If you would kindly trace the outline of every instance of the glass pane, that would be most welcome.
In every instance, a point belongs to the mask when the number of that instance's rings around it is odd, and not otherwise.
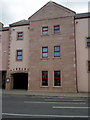
[[[48,31],[43,31],[42,34],[48,34]]]
[[[44,47],[46,48],[42,48],[43,52],[47,52],[48,50],[48,48]]]
[[[61,31],[59,30],[54,30],[54,33],[59,33]]]
[[[54,56],[57,57],[61,56],[60,55],[60,52],[54,52]]]
[[[48,84],[48,72],[47,71],[43,71],[42,74],[42,84],[43,86],[47,86]]]
[[[87,38],[87,42],[90,42],[90,38]]]
[[[60,31],[60,27],[61,26],[57,25],[55,26],[54,27],[54,33],[59,33]]]
[[[48,86],[48,80],[46,79],[44,80],[43,78],[42,83],[43,86]]]
[[[42,30],[48,30],[48,27],[43,27]]]
[[[56,80],[54,80],[54,86],[61,86],[60,79]]]
[[[60,86],[61,85],[60,80],[60,71],[54,71],[54,85],[56,86]]]
[[[22,59],[22,56],[17,56],[17,59],[20,60]]]
[[[57,47],[54,47],[54,51],[60,51],[60,47],[59,46],[55,46]]]
[[[18,39],[22,39],[23,37],[22,36],[20,37],[19,35]]]
[[[22,36],[22,33],[19,33],[18,36]]]
[[[18,36],[22,36],[23,35],[22,31],[21,33],[18,33]]]
[[[90,42],[87,42],[87,46],[90,47]]]
[[[44,53],[43,52],[42,57],[48,57],[48,53]]]
[[[48,72],[47,71],[43,71],[42,73],[42,77],[45,78],[49,77],[48,76]]]
[[[59,24],[58,26],[54,26],[54,30],[58,29],[59,31]]]
[[[22,55],[22,51],[20,51],[19,50],[18,55]]]
[[[60,71],[55,71],[54,74],[55,77],[60,77]]]
[[[90,71],[90,61],[88,61],[88,71]]]
[[[16,39],[20,39],[18,40],[23,39],[23,33],[21,32],[19,33],[18,34],[18,38]]]

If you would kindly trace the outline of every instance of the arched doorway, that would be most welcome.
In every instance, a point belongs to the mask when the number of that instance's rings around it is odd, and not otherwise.
[[[14,73],[13,75],[12,73],[13,81],[13,89],[26,89],[27,91],[28,87],[28,73]]]

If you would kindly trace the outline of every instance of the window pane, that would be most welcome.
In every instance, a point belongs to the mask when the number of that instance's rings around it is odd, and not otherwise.
[[[56,79],[54,82],[54,86],[61,86],[60,83],[60,79]]]
[[[90,47],[90,37],[86,38],[87,42],[87,47]]]
[[[17,32],[17,38],[18,40],[22,40],[23,38],[23,32],[19,32],[18,34]]]
[[[60,57],[60,46],[54,46],[54,57]]]
[[[43,47],[42,50],[42,57],[44,57],[44,58],[48,57],[48,47]]]
[[[59,33],[60,31],[60,27],[61,26],[57,25],[55,26],[54,27],[54,33]]]
[[[59,30],[55,30],[54,33],[59,33]]]
[[[43,27],[42,30],[45,31],[43,30],[48,30],[48,27]]]
[[[59,26],[54,26],[54,30],[55,30],[59,29]]]
[[[43,52],[42,57],[48,57],[48,53],[44,53]]]
[[[54,86],[61,86],[61,80],[60,75],[60,71],[54,71]]]
[[[54,52],[54,57],[59,57],[60,56],[60,52]]]
[[[60,51],[60,46],[56,46],[55,48],[54,46],[54,51]]]
[[[22,55],[22,51],[20,51],[16,54],[21,55]]]
[[[54,74],[55,72],[55,77],[60,77],[60,71],[55,71]]]
[[[22,36],[22,32],[17,34],[19,35],[17,36]]]
[[[47,52],[48,50],[48,48],[42,48],[43,52]]]
[[[48,26],[44,27],[42,27],[42,34],[48,34]]]
[[[22,37],[18,36],[18,39],[22,39],[24,37],[20,36]]]
[[[17,58],[16,56],[17,60],[22,60],[22,50],[17,50]]]
[[[87,46],[90,47],[90,42],[87,42]]]
[[[90,71],[90,61],[88,61],[88,71]]]
[[[43,31],[42,34],[48,34],[48,31]]]
[[[46,71],[44,72],[42,72],[42,76],[44,79],[48,77],[48,72]]]
[[[48,72],[46,71],[42,71],[42,86],[48,86]]]
[[[18,61],[19,60],[22,60],[22,56],[17,56]]]
[[[87,38],[87,42],[90,42],[90,38]]]

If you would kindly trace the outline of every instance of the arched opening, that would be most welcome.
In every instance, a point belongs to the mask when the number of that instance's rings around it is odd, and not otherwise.
[[[13,81],[13,89],[26,89],[27,91],[28,87],[28,73],[14,73],[13,75],[12,73]]]

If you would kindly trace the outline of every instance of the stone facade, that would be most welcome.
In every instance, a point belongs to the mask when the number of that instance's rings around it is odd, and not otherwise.
[[[54,2],[49,2],[45,5],[34,14],[27,20],[22,20],[12,24],[10,24],[9,28],[6,32],[4,27],[0,32],[1,36],[3,34],[1,33],[8,34],[3,37],[4,38],[3,43],[6,43],[2,47],[7,49],[6,51],[7,55],[2,64],[6,66],[7,76],[6,77],[5,88],[8,89],[26,89],[29,91],[34,91],[65,92],[88,92],[88,81],[86,76],[79,77],[82,73],[81,69],[84,69],[81,64],[80,62],[83,57],[83,54],[80,54],[78,51],[84,50],[81,45],[80,50],[79,47],[80,45],[78,40],[83,32],[79,33],[79,29],[81,32],[84,24],[88,24],[86,19],[81,21],[82,17],[79,16],[77,20],[77,16],[75,12],[58,4]],[[42,57],[43,53],[43,51],[42,53],[43,48],[47,48],[47,54],[45,50],[44,53],[45,55],[48,54],[47,57]],[[57,47],[61,50],[57,51],[56,49],[57,55],[59,52],[60,56],[55,56],[55,47]],[[82,37],[88,36],[88,31],[86,31],[87,27],[86,25],[85,28],[85,32],[86,32]],[[55,72],[58,72],[57,71],[61,72],[59,77],[55,77]],[[85,60],[83,62],[90,58],[87,57],[87,49],[84,56]],[[42,79],[47,79],[47,85],[43,85],[43,83]],[[55,85],[55,79],[57,80],[58,79],[60,83],[59,85]],[[43,78],[43,71],[48,73],[47,76]],[[49,33],[47,34],[43,34],[43,29],[44,27],[44,32]],[[18,59],[20,60],[17,60],[17,53],[18,55]],[[86,79],[86,83],[85,84],[84,79]],[[79,21],[78,26],[77,25],[77,21],[78,23]],[[87,76],[89,75],[86,72]],[[55,34],[55,30],[57,31]],[[18,41],[18,37],[20,38]],[[6,64],[5,62],[6,59]],[[83,80],[81,79],[84,78]]]
[[[41,9],[29,19],[30,23],[30,52],[31,50],[30,55],[30,86],[29,90],[40,91],[44,91],[63,92],[76,92],[76,77],[75,58],[75,43],[74,24],[74,17],[75,13],[68,10],[67,9],[57,5],[58,4],[53,3],[49,3]],[[61,86],[55,87],[54,84],[54,73],[55,69],[57,71],[61,71]],[[48,86],[42,86],[42,71],[48,71],[49,76],[48,81]],[[54,46],[60,46],[61,49],[60,53],[61,53],[60,57],[54,57]],[[42,47],[46,47],[47,46],[48,48],[48,58],[42,58]],[[54,25],[60,25],[60,33],[58,34],[54,34],[53,29]],[[42,27],[44,26],[48,26],[48,35],[42,35]],[[72,71],[72,75],[71,73]]]
[[[14,25],[11,25],[10,28],[9,32],[10,30],[9,46],[9,52],[8,65],[7,78],[10,78],[10,82],[6,84],[6,88],[8,89],[12,89],[13,87],[13,83],[14,85],[13,81],[12,74],[17,73],[28,73],[29,67],[29,58],[28,60],[30,52],[29,47],[30,41],[29,28],[29,24],[25,25],[19,26]],[[16,58],[16,54],[17,50],[22,50],[23,52],[23,57],[22,61],[17,61]],[[23,38],[22,40],[18,40],[17,38],[17,34],[20,32],[23,32]]]
[[[77,61],[77,73],[78,87],[78,91],[81,92],[85,92],[89,91],[90,92],[89,86],[90,72],[88,70],[88,61],[90,61],[90,57],[89,59],[90,53],[90,47],[88,46],[87,45],[87,38],[90,37],[88,31],[89,30],[88,27],[90,20],[90,18],[84,17],[82,16],[80,20],[77,16],[75,21],[76,23],[75,29],[76,31],[76,45]]]

